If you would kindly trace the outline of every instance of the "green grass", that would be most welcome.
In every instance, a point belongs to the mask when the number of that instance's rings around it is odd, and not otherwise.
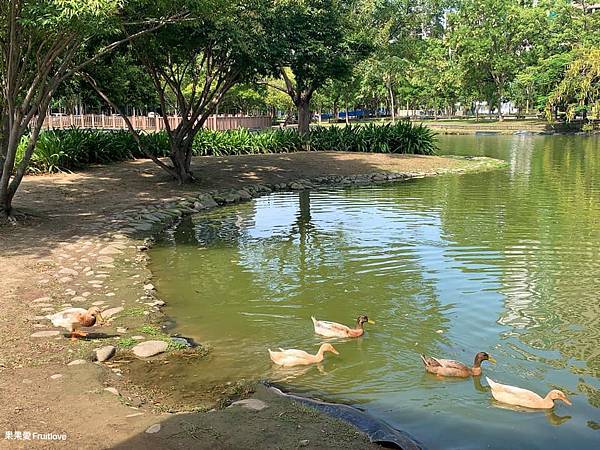
[[[160,328],[150,325],[146,325],[139,328],[138,331],[145,334],[153,336],[157,336],[165,334],[159,329]]]
[[[122,338],[118,340],[117,345],[119,347],[124,349],[128,349],[133,347],[134,346],[139,342],[132,338]]]

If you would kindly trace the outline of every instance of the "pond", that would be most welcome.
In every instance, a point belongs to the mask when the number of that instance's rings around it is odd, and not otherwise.
[[[355,405],[420,439],[429,449],[598,448],[600,437],[600,139],[580,136],[442,136],[439,141],[444,153],[489,156],[507,160],[509,168],[485,173],[443,176],[380,186],[273,194],[253,201],[192,216],[162,238],[150,255],[159,295],[169,303],[166,311],[177,323],[176,331],[214,348],[203,372],[193,375],[211,383],[236,378],[277,380],[295,391]],[[441,380],[424,372],[419,352],[469,362],[477,351],[486,351],[497,359],[496,366],[484,362],[484,374],[497,381],[530,389],[542,394],[555,387],[565,391],[574,403],[571,407],[559,402],[551,412],[515,411],[492,401],[485,379]],[[340,355],[327,354],[321,367],[282,370],[272,367],[266,348],[300,348],[314,353],[323,339],[314,335],[310,315],[351,325],[360,313],[376,321],[360,339],[332,341]]]

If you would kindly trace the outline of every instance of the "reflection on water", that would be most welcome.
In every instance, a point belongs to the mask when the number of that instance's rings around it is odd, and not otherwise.
[[[193,376],[220,381],[238,377],[285,381],[301,392],[326,394],[330,399],[357,404],[390,423],[413,434],[432,448],[594,448],[600,439],[596,425],[600,420],[600,140],[580,137],[442,136],[440,145],[450,153],[493,156],[509,161],[509,169],[490,173],[449,176],[367,188],[274,194],[243,204],[189,217],[151,253],[159,294],[168,300],[168,312],[177,322],[179,331],[215,348],[205,372]],[[553,388],[564,390],[574,401],[572,408],[559,404],[550,412],[524,412],[494,404],[484,381],[477,377],[470,380],[442,380],[423,372],[419,352],[471,362],[477,351],[487,351],[498,359],[498,365],[483,367],[495,380],[544,393]],[[271,365],[266,348],[301,348],[314,353],[323,339],[313,334],[310,316],[351,324],[363,313],[377,321],[361,339],[332,340],[341,356],[328,354],[320,366],[281,370]]]

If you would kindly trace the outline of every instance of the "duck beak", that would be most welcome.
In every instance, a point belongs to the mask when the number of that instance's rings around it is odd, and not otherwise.
[[[334,348],[331,349],[331,350],[334,354],[339,355],[339,352]]]
[[[373,324],[373,326],[376,322],[372,320],[369,319],[367,322],[370,324]]]
[[[488,360],[490,363],[495,364],[496,364],[496,359],[491,356],[490,356]]]
[[[572,406],[572,403],[566,396],[561,400],[565,401],[563,402],[570,406]]]

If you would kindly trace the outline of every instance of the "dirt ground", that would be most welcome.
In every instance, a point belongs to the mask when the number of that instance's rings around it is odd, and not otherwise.
[[[297,448],[366,448],[370,446],[366,437],[338,421],[304,409],[259,387],[254,395],[266,403],[268,408],[258,411],[235,407],[208,413],[176,414],[163,412],[129,386],[118,367],[88,361],[92,349],[119,338],[114,324],[108,324],[87,339],[73,342],[60,335],[32,338],[34,332],[53,330],[42,316],[69,305],[87,307],[93,302],[99,302],[102,308],[119,306],[136,297],[146,279],[150,277],[132,242],[110,230],[111,217],[159,201],[179,198],[185,193],[260,183],[274,183],[326,175],[347,175],[380,172],[408,172],[426,175],[449,172],[476,170],[482,166],[479,162],[441,157],[339,153],[305,153],[194,159],[193,170],[200,180],[197,185],[181,187],[174,183],[150,161],[140,160],[93,168],[77,173],[26,177],[15,201],[15,207],[30,214],[29,218],[16,225],[0,225],[0,404],[0,432],[0,448],[56,447],[84,449],[109,448]],[[66,441],[27,440],[28,433],[66,434]],[[161,429],[155,433],[144,432],[149,427],[159,424]],[[119,255],[107,256],[107,244]],[[85,363],[68,366],[75,359],[84,359]],[[115,387],[120,395],[106,391],[105,387]],[[123,321],[122,326],[134,326]]]

